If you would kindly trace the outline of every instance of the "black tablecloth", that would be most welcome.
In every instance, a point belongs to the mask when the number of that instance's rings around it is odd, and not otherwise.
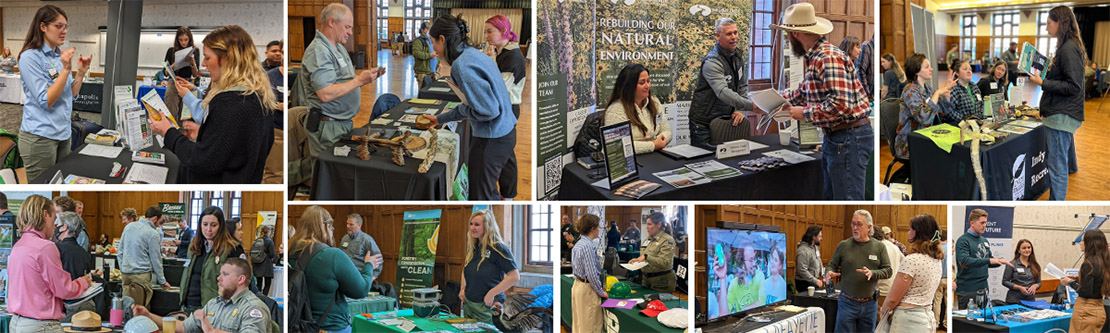
[[[418,98],[425,99],[434,99],[452,102],[461,102],[460,98],[452,91],[451,92],[450,87],[444,80],[436,80],[430,84],[420,89],[418,94]],[[430,91],[431,88],[445,88],[449,90],[439,92],[435,91]]]
[[[87,80],[83,82],[79,93],[75,98],[73,102],[73,110],[100,113],[102,112],[102,103],[103,89],[104,85],[102,81],[99,82]]]
[[[1045,126],[1042,125],[1023,135],[1010,134],[989,145],[980,144],[980,158],[984,180],[987,186],[987,200],[1035,200],[1047,190],[1049,181],[1044,157],[1047,147]],[[913,184],[913,200],[980,200],[979,186],[974,173],[970,155],[970,141],[952,146],[951,153],[947,153],[928,138],[913,131],[908,138],[911,160],[911,180]],[[1017,176],[1014,167],[1018,162]],[[1020,184],[1018,191],[1014,190],[1015,186]]]
[[[825,328],[830,331],[836,327],[836,322],[838,303],[837,303],[839,295],[829,296],[824,293],[815,293],[814,296],[808,296],[808,291],[793,294],[792,305],[803,307],[819,307],[823,309],[825,313]]]
[[[675,169],[691,163],[715,159],[715,154],[693,159],[675,159],[658,152],[636,156],[640,179],[661,184],[661,187],[641,198],[641,200],[674,200],[678,199],[713,200],[820,200],[823,196],[823,174],[819,152],[810,155],[815,160],[755,173],[740,169],[743,175],[707,183],[681,188],[676,188],[658,179],[652,173]],[[587,175],[593,170],[587,170],[577,163],[564,165],[562,180],[557,200],[628,200],[629,198],[616,195],[612,191],[591,185],[603,178],[591,178]],[[783,149],[776,134],[748,138],[749,140],[768,145],[767,148],[752,151],[749,155],[725,159],[720,162],[736,169],[740,161],[761,158],[763,152],[773,151]],[[797,146],[792,144],[790,149],[796,150]]]
[[[707,324],[703,329],[704,332],[750,332],[766,326],[772,325],[798,314],[784,311],[773,311],[760,315],[770,319],[770,322],[750,322],[742,319],[738,316],[732,316],[722,320]],[[831,332],[832,328],[826,326],[827,331]]]
[[[121,184],[134,163],[131,159],[133,153],[126,148],[114,159],[110,159],[79,154],[87,144],[83,144],[75,150],[71,151],[69,155],[61,161],[49,168],[31,182],[35,184],[46,184],[51,180],[57,171],[62,170],[63,177],[72,174],[81,176],[105,180],[107,184]],[[170,151],[163,148],[157,148],[157,142],[154,146],[150,146],[141,151],[161,153],[167,157],[165,166],[169,169],[165,180],[165,184],[175,184],[177,179],[180,160]],[[120,177],[108,177],[113,168],[113,162],[117,162],[127,168]]]
[[[952,323],[951,332],[1008,332],[1010,331],[1008,327],[989,323],[970,320],[960,317],[952,317]]]
[[[390,149],[382,147],[371,153],[370,159],[365,161],[357,157],[358,144],[350,141],[341,141],[335,146],[344,145],[352,148],[348,156],[335,156],[332,149],[327,149],[318,156],[313,176],[314,182],[310,194],[311,200],[447,200],[446,189],[450,181],[446,175],[446,166],[442,163],[434,163],[428,172],[423,174],[417,171],[422,160],[406,156],[404,166],[399,166],[393,163]],[[446,102],[436,105],[413,105],[407,102],[402,102],[388,111],[383,117],[395,120],[405,115],[404,111],[411,107],[444,109]],[[384,129],[395,131],[392,121],[389,125],[370,125],[373,132]],[[363,131],[361,128],[353,131]]]

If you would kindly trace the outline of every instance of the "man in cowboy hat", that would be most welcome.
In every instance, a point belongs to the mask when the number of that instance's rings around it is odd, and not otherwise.
[[[830,20],[815,16],[813,5],[806,3],[799,3],[789,6],[784,13],[781,25],[770,24],[770,28],[786,31],[790,40],[792,52],[805,60],[805,78],[796,89],[787,92],[782,96],[789,101],[784,105],[793,119],[807,121],[824,131],[824,143],[822,147],[822,162],[824,170],[824,199],[843,200],[863,200],[866,186],[865,175],[868,161],[874,149],[873,134],[867,115],[871,108],[856,72],[856,68],[847,54],[828,42],[824,36],[833,30]]]
[[[745,112],[753,109],[753,104],[748,98],[748,77],[745,72],[748,62],[737,49],[739,37],[737,24],[730,18],[720,18],[715,22],[716,46],[704,57],[689,112],[691,144],[704,144],[710,141],[710,124],[713,119],[724,116],[731,116],[732,126],[737,126],[744,120]]]

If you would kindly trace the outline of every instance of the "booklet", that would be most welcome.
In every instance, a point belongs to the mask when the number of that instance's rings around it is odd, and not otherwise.
[[[1028,42],[1024,42],[1020,55],[1018,65],[1018,69],[1030,75],[1037,75],[1043,80],[1046,74],[1048,58],[1037,51],[1035,47]]]
[[[698,184],[708,183],[712,180],[704,176],[685,167],[680,167],[680,168],[672,170],[657,172],[652,174],[661,180],[677,188],[681,188]]]
[[[129,172],[123,181],[124,184],[165,184],[165,182],[169,169],[166,167],[140,163],[134,163],[131,167]]]
[[[713,181],[739,176],[743,174],[742,172],[735,168],[730,167],[715,160],[710,160],[708,161],[699,162],[688,164],[686,164],[686,167],[709,178]]]
[[[620,264],[621,266],[630,271],[635,271],[639,270],[648,265],[649,264],[645,261],[640,261],[642,262]]]
[[[186,61],[187,57],[193,53],[193,47],[187,47],[175,52],[174,57],[175,61],[173,65],[173,70],[178,70],[190,65],[190,63]],[[200,59],[194,59],[199,65]]]

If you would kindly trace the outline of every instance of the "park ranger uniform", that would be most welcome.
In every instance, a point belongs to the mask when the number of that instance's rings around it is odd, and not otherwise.
[[[644,257],[648,265],[641,269],[644,275],[643,286],[647,288],[662,292],[674,292],[676,284],[676,278],[673,268],[673,262],[675,250],[675,243],[672,236],[664,232],[660,231],[657,235],[648,237],[641,246],[641,253]]]
[[[363,267],[366,253],[368,252],[374,255],[381,254],[381,251],[373,238],[361,230],[353,237],[349,234],[344,235],[340,243],[340,249],[352,260],[356,267]],[[373,277],[377,278],[381,275],[383,267],[379,265],[374,271]]]
[[[261,333],[270,332],[271,324],[268,307],[246,287],[227,300],[220,297],[212,298],[203,308],[210,322],[215,329],[231,332],[252,333]],[[198,333],[203,332],[200,320],[191,314],[184,322],[185,333]]]

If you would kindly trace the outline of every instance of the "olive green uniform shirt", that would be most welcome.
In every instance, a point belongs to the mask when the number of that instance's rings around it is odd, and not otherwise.
[[[246,288],[233,295],[230,300],[219,297],[212,298],[203,308],[210,322],[215,329],[231,332],[252,333],[259,333],[270,332],[271,324],[268,307],[247,288]],[[186,333],[196,333],[203,332],[200,320],[190,313],[190,317],[183,322]]]

